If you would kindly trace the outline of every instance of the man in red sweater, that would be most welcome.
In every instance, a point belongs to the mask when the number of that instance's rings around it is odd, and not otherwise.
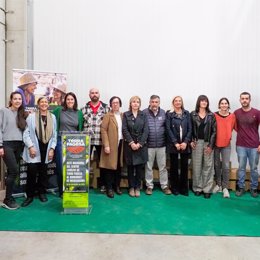
[[[260,121],[260,111],[251,107],[250,105],[251,99],[251,95],[247,92],[242,92],[240,95],[240,102],[242,107],[234,112],[236,119],[236,126],[237,136],[236,147],[238,158],[239,165],[238,174],[238,188],[236,192],[236,196],[242,196],[245,190],[245,180],[247,160],[248,158],[250,169],[251,183],[250,188],[251,196],[255,198],[259,195],[257,194],[258,180],[258,172],[257,168],[259,160],[260,146],[259,134],[258,130]]]

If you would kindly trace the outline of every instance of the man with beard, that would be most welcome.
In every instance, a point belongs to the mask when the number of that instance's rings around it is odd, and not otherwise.
[[[245,191],[245,180],[247,160],[248,158],[250,169],[250,175],[251,179],[250,190],[251,196],[255,198],[258,196],[257,190],[258,184],[258,173],[257,168],[259,160],[260,146],[259,134],[258,129],[260,121],[260,111],[251,107],[250,105],[251,99],[251,95],[247,92],[242,92],[240,95],[240,102],[242,107],[234,112],[236,119],[236,127],[237,135],[236,148],[238,159],[239,164],[238,175],[238,188],[236,192],[236,196],[242,196]]]
[[[97,88],[94,88],[90,89],[89,94],[90,101],[86,103],[85,107],[81,109],[83,113],[84,119],[84,131],[88,132],[91,137],[90,155],[91,155],[94,147],[95,147],[98,156],[98,160],[100,160],[101,149],[102,147],[101,132],[100,127],[104,116],[109,110],[108,105],[100,101],[100,94],[98,89]],[[105,178],[102,169],[100,169],[100,178],[101,192],[105,193]]]

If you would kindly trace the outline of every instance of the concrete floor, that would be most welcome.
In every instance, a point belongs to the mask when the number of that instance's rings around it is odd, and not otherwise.
[[[250,237],[214,237],[159,235],[122,235],[75,233],[19,232],[6,232],[2,231],[0,234],[0,259],[3,260],[50,260],[55,259],[59,260],[104,259],[119,260],[130,259],[134,260],[143,259],[156,260],[161,259],[165,260],[170,259],[214,259],[243,260],[258,259],[260,256],[260,238]],[[0,199],[2,202],[4,192],[0,191]],[[3,220],[0,215],[0,221],[5,221]]]

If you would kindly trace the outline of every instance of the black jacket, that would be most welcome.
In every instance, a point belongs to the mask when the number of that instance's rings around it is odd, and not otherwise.
[[[124,157],[127,164],[128,165],[137,165],[146,163],[148,159],[147,141],[148,133],[148,125],[147,118],[144,112],[140,111],[138,113],[136,119],[134,116],[131,111],[128,111],[124,113],[123,117],[122,126],[122,130],[124,138]],[[135,151],[131,149],[130,145],[128,144],[132,142],[139,143],[142,147]]]
[[[205,123],[204,134],[204,140],[205,142],[209,142],[209,145],[208,146],[213,149],[215,145],[216,135],[216,122],[215,115],[211,112],[209,112],[206,116],[204,123]],[[191,111],[192,129],[192,141],[197,141],[198,139],[198,129],[201,122],[198,113],[195,111],[193,111],[192,113]]]
[[[147,144],[148,148],[158,148],[166,146],[166,131],[165,122],[166,118],[164,109],[159,108],[157,115],[154,115],[153,111],[151,109],[147,108],[142,111],[146,114],[147,118],[149,131],[147,142]]]
[[[183,110],[183,112],[182,117],[178,117],[178,116],[175,112],[167,111],[166,116],[167,142],[167,151],[170,153],[179,153],[179,152],[175,146],[175,144],[179,144],[183,142],[187,143],[187,148],[183,151],[180,152],[185,153],[190,153],[191,151],[190,145],[192,134],[192,126],[191,121],[190,114],[187,110]],[[182,128],[182,138],[181,140],[180,131],[180,125]]]

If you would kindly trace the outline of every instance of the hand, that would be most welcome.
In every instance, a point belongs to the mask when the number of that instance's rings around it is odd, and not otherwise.
[[[208,147],[206,147],[204,151],[206,155],[210,155],[212,152],[212,148]]]
[[[0,157],[3,157],[4,155],[4,148],[0,148]]]
[[[29,148],[29,154],[31,158],[34,158],[36,155],[36,150],[33,146]]]
[[[181,145],[178,143],[176,144],[175,145],[176,149],[179,151],[181,149]]]
[[[260,153],[260,144],[257,149],[257,152]]]
[[[180,144],[180,148],[181,150],[185,150],[187,146],[187,143],[184,142]]]
[[[138,149],[136,144],[135,143],[131,143],[131,149],[133,150],[137,150]]]
[[[53,160],[54,154],[54,150],[52,149],[50,149],[48,155],[48,160],[51,161]]]
[[[105,146],[104,151],[106,154],[110,154],[110,147],[106,147]]]
[[[196,145],[196,142],[191,142],[191,145],[192,149],[195,149]]]

